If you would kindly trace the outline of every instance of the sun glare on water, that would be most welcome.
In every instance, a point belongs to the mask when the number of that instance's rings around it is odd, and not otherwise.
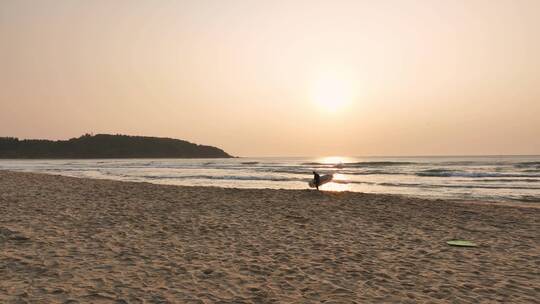
[[[353,94],[352,85],[346,80],[335,77],[326,77],[317,80],[313,85],[311,93],[311,98],[321,111],[328,113],[335,113],[341,111],[352,102]]]
[[[327,157],[322,157],[318,159],[317,158],[317,162],[324,164],[333,165],[338,165],[354,161],[350,158],[341,156],[325,156]]]

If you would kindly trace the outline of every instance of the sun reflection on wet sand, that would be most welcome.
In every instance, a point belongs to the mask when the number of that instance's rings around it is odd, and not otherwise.
[[[348,180],[345,175],[338,173],[334,173],[333,176],[333,180],[330,182],[321,186],[321,190],[330,191],[346,191],[350,190],[350,186],[349,185]]]
[[[338,173],[342,166],[345,164],[353,161],[350,157],[335,156],[330,156],[326,157],[323,157],[316,159],[316,162],[324,165],[324,169],[319,171],[320,174],[333,174],[333,181],[321,186],[321,190],[332,191],[346,191],[350,190],[350,186],[347,178],[345,175]]]

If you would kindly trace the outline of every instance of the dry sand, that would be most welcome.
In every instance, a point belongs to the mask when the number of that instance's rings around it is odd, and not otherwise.
[[[0,171],[0,303],[375,303],[379,302],[414,303],[537,303],[540,292],[540,209],[487,204],[461,203],[396,196],[353,193],[323,193],[299,190],[247,190],[204,187],[184,187],[71,178],[58,176]],[[446,245],[445,241],[456,238],[472,240],[480,244],[479,248],[459,248]]]

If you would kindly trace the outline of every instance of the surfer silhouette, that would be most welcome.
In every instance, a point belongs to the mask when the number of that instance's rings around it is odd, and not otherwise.
[[[314,181],[316,189],[319,190],[320,179],[320,175],[317,172],[313,171],[314,177]]]

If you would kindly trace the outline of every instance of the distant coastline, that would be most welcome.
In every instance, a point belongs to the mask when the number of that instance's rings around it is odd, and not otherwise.
[[[222,149],[212,146],[195,144],[187,141],[177,139],[153,137],[120,135],[100,134],[94,135],[86,134],[76,138],[55,141],[34,139],[23,140],[13,137],[0,137],[0,159],[102,159],[125,158],[234,158]]]

